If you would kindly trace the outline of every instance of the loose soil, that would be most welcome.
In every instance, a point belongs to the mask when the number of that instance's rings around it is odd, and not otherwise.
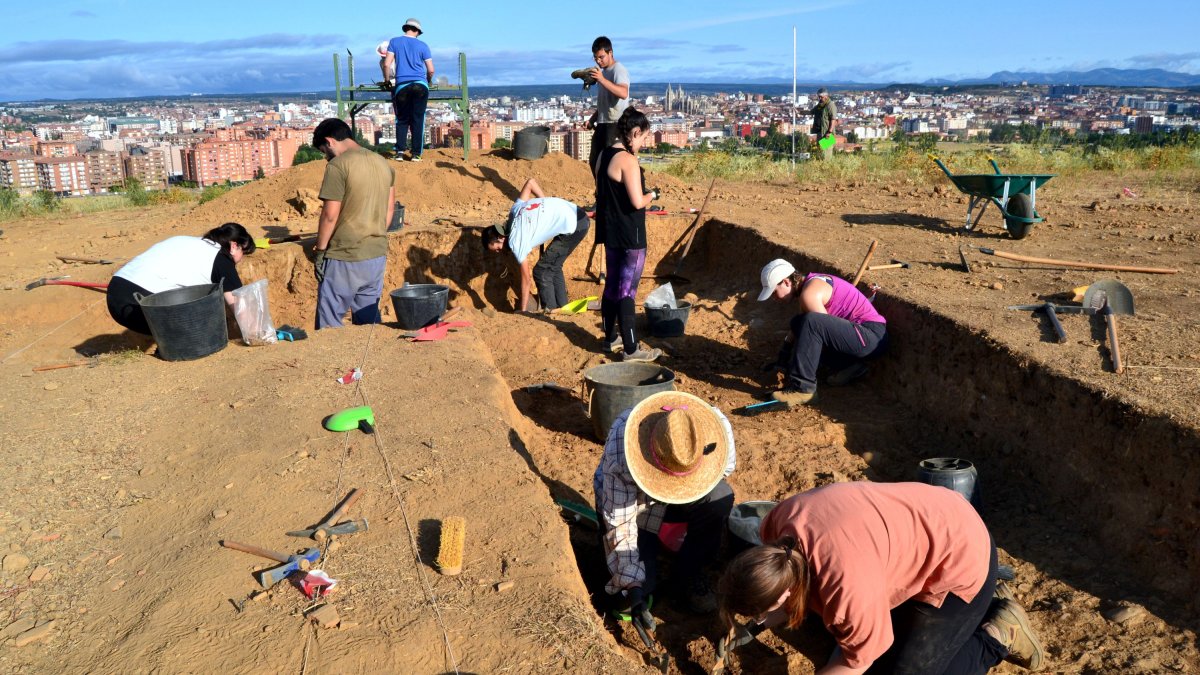
[[[596,316],[513,315],[512,273],[479,245],[477,227],[501,218],[526,176],[536,176],[549,193],[590,204],[587,167],[558,155],[530,163],[496,152],[464,162],[451,151],[435,151],[422,164],[394,164],[408,225],[391,239],[386,288],[430,280],[446,284],[472,326],[434,344],[408,344],[391,324],[314,333],[309,340],[251,349],[238,343],[197,362],[167,363],[145,354],[106,314],[101,293],[70,287],[23,288],[41,276],[105,282],[115,267],[60,263],[55,254],[128,258],[172,233],[198,234],[228,219],[267,235],[314,231],[321,163],[306,164],[193,208],[176,206],[0,224],[0,286],[3,441],[13,476],[0,515],[0,554],[28,557],[27,567],[0,572],[0,629],[22,620],[57,620],[48,642],[0,644],[0,666],[11,672],[248,671],[349,672],[631,672],[641,667],[646,650],[628,627],[599,616],[590,601],[604,575],[593,532],[561,518],[552,498],[591,503],[591,475],[601,450],[577,396],[525,389],[548,380],[576,388],[586,368],[602,363]],[[1149,175],[1058,178],[1039,191],[1039,210],[1047,217],[1025,241],[1007,239],[991,209],[975,233],[961,233],[966,199],[932,171],[926,183],[855,183],[815,186],[719,182],[675,290],[697,301],[683,338],[645,340],[664,349],[678,387],[728,410],[765,397],[774,380],[763,372],[786,328],[786,309],[754,301],[761,264],[785,256],[800,268],[853,275],[871,240],[880,241],[873,261],[906,260],[911,268],[868,273],[893,335],[892,349],[865,380],[845,388],[824,387],[814,408],[733,420],[739,461],[731,480],[739,500],[776,499],[835,480],[911,480],[920,458],[960,455],[977,463],[988,524],[1057,672],[1200,672],[1200,470],[1197,465],[1200,338],[1195,277],[1200,260],[1197,191]],[[318,522],[352,486],[365,492],[351,516],[369,518],[370,529],[325,548],[321,567],[340,582],[328,599],[342,617],[340,629],[318,629],[302,616],[314,603],[286,583],[259,595],[251,572],[266,562],[217,545],[227,538],[294,553],[309,543],[282,534]],[[1134,369],[1112,374],[1103,323],[1080,315],[1062,317],[1070,341],[1058,345],[1040,315],[1003,308],[1063,296],[1098,278],[1119,278],[1134,291],[1138,314],[1121,320],[1123,352]],[[268,278],[275,323],[312,324],[315,284],[303,245],[287,244],[256,253],[241,264],[244,279]],[[816,623],[771,634],[736,655],[733,672],[810,672],[832,645]],[[713,665],[714,620],[681,615],[662,603],[660,637],[672,656],[672,672],[701,673]],[[968,250],[973,273],[959,268],[960,243],[1043,257],[1180,268],[1171,276],[1081,271],[1015,263]],[[648,274],[673,272],[691,215],[652,217]],[[464,573],[450,578],[436,572],[439,522],[452,514],[468,519]],[[325,415],[361,403],[374,406],[378,434],[333,434],[320,428]],[[669,211],[700,207],[706,187],[651,173]],[[585,271],[590,242],[567,265],[572,297],[599,293]],[[32,373],[33,367],[92,358],[93,366]],[[359,385],[338,385],[334,379],[357,365],[366,373]]]

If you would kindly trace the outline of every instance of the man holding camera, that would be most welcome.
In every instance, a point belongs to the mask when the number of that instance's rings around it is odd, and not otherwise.
[[[601,36],[594,40],[592,47],[593,57],[597,67],[591,70],[590,78],[600,85],[597,94],[597,108],[585,126],[594,130],[589,161],[589,168],[594,174],[599,153],[616,140],[616,123],[621,114],[628,105],[630,92],[630,80],[628,70],[614,58],[612,44],[609,38]]]

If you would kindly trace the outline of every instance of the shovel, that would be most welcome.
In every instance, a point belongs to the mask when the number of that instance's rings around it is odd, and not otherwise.
[[[591,302],[599,299],[599,296],[589,296],[569,302],[555,312],[562,314],[577,314],[582,313],[588,310]]]
[[[67,281],[65,277],[58,277],[54,278],[42,278],[30,283],[26,287],[27,291],[39,287],[49,285],[53,285],[72,286],[106,291],[108,287],[107,283],[80,282],[78,281]]]
[[[1105,317],[1110,348],[1110,356],[1114,372],[1119,375],[1125,372],[1120,350],[1118,325],[1116,315],[1135,315],[1133,297],[1128,288],[1117,280],[1101,280],[1090,285],[1084,295],[1083,306],[1094,309]]]

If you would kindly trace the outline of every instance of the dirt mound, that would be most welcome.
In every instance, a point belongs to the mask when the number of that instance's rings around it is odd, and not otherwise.
[[[594,182],[586,164],[561,153],[553,153],[534,161],[515,159],[507,149],[473,154],[464,162],[460,150],[432,149],[425,153],[423,162],[415,163],[389,160],[396,173],[396,198],[405,206],[407,221],[427,222],[437,218],[447,218],[470,224],[493,222],[502,215],[518,194],[526,179],[536,177],[547,194],[587,205],[594,202]],[[310,202],[321,184],[325,162],[309,162],[238,188],[197,208],[192,215],[205,222],[237,221],[249,227],[288,226],[315,224],[317,213],[311,206],[298,208],[297,203]],[[661,186],[665,197],[681,196],[689,189],[672,177],[650,173],[653,185]]]

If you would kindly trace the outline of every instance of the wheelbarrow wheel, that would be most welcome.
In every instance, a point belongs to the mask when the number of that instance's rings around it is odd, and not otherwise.
[[[1006,228],[1013,239],[1022,239],[1028,235],[1034,223],[1019,220],[1016,218],[1034,218],[1034,210],[1031,197],[1024,193],[1018,193],[1010,198],[1007,204],[1005,222]],[[1013,218],[1007,216],[1017,216]]]

